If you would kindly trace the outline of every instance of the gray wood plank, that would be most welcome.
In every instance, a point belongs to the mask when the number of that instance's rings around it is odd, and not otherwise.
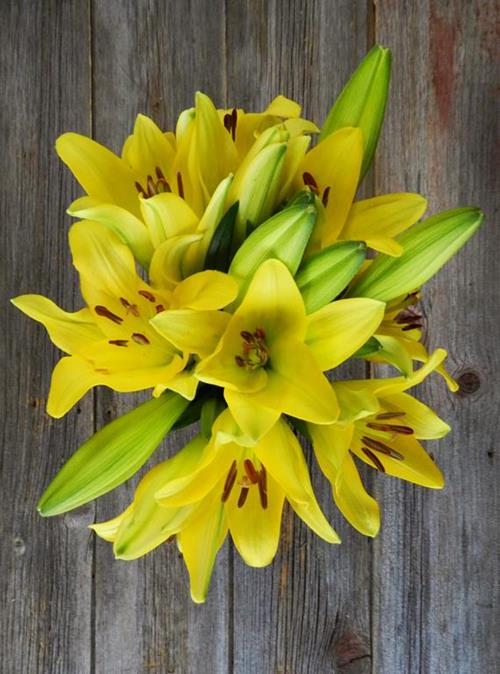
[[[280,548],[273,565],[264,569],[251,569],[245,566],[234,550],[234,636],[233,671],[239,674],[250,674],[257,671],[300,674],[335,672],[363,673],[370,671],[370,542],[348,526],[332,503],[330,487],[319,474],[309,453],[314,483],[322,508],[345,542],[340,546],[330,546],[319,539],[288,509],[284,515]],[[276,94],[282,93],[303,102],[306,115],[321,123],[337,93],[366,51],[369,18],[366,3],[316,1],[310,2],[228,2],[227,9],[227,70],[228,104],[256,110],[263,109]],[[338,377],[363,376],[363,369],[343,368]]]
[[[173,128],[178,114],[184,109],[193,105],[195,91],[199,89],[211,95],[219,105],[224,99],[224,71],[223,48],[224,40],[223,3],[208,6],[205,2],[120,1],[116,2],[96,2],[94,10],[94,130],[96,139],[118,151],[139,112],[149,115],[163,128]],[[220,554],[207,603],[201,606],[193,605],[190,598],[187,574],[175,545],[164,545],[138,562],[114,561],[109,544],[96,540],[96,589],[95,594],[96,674],[121,674],[148,671],[189,673],[201,671],[217,674],[225,672],[228,658],[228,581],[225,550]],[[99,394],[97,409],[102,421],[123,413],[145,396]],[[137,478],[97,503],[97,519],[104,519],[122,510],[130,502]],[[173,436],[150,462],[149,466],[180,448],[188,433],[181,436]]]
[[[0,80],[2,84],[0,213],[2,262],[0,273],[1,304],[2,408],[2,544],[0,548],[0,593],[2,600],[0,639],[1,669],[6,674],[84,674],[91,671],[91,592],[92,550],[85,525],[92,517],[93,507],[54,520],[42,520],[36,511],[37,500],[60,466],[93,430],[92,395],[62,420],[52,420],[44,413],[52,369],[59,355],[42,328],[8,305],[8,299],[21,293],[40,292],[69,309],[77,308],[77,277],[71,267],[66,237],[69,220],[64,211],[75,195],[75,185],[52,149],[56,137],[69,127],[89,132],[90,78],[88,63],[89,23],[88,3],[79,0],[35,2],[6,0],[0,4]]]
[[[447,483],[443,493],[403,485],[389,478],[377,480],[378,493],[384,504],[384,520],[381,537],[375,542],[373,635],[375,672],[395,672],[445,674],[496,671],[498,660],[497,642],[491,635],[498,633],[498,577],[494,550],[498,537],[498,457],[494,438],[498,430],[498,389],[496,384],[500,368],[497,345],[498,321],[498,263],[499,235],[494,218],[498,184],[494,184],[495,82],[493,22],[495,15],[495,2],[468,2],[457,0],[450,2],[376,2],[376,39],[394,50],[394,75],[385,135],[376,167],[377,191],[420,190],[429,198],[430,212],[461,205],[480,205],[487,214],[484,228],[428,286],[423,302],[428,345],[449,347],[449,367],[462,383],[462,395],[449,394],[437,376],[420,388],[422,398],[435,407],[454,428],[450,435],[438,443],[429,443],[429,448],[444,471]]]

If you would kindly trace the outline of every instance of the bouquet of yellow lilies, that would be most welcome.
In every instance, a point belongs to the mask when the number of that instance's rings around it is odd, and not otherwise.
[[[355,201],[357,189],[373,158],[382,123],[390,79],[390,51],[377,45],[368,53],[335,102],[322,128],[302,117],[300,105],[280,95],[261,113],[217,109],[208,96],[197,92],[194,107],[181,113],[174,132],[162,132],[150,118],[139,115],[119,157],[90,138],[69,132],[58,139],[55,148],[87,194],[70,205],[68,213],[78,219],[69,231],[69,245],[80,280],[85,307],[71,314],[41,295],[23,295],[12,300],[16,307],[45,326],[53,343],[65,353],[54,369],[47,406],[50,416],[61,418],[95,385],[125,392],[152,389],[152,398],[104,427],[77,450],[47,488],[37,507],[48,517],[71,510],[117,487],[142,467],[170,431],[198,422],[195,438],[173,456],[155,465],[139,482],[132,503],[114,519],[91,525],[97,534],[112,543],[116,558],[134,560],[174,537],[187,565],[193,601],[204,602],[217,553],[229,532],[244,561],[255,568],[270,564],[277,550],[284,500],[321,537],[332,544],[341,542],[317,503],[299,437],[309,440],[321,470],[331,484],[335,503],[352,526],[369,537],[377,534],[380,519],[378,504],[364,489],[354,458],[379,471],[431,488],[443,487],[443,475],[418,441],[443,437],[450,429],[431,409],[406,392],[436,370],[453,391],[458,387],[443,367],[444,349],[429,354],[421,341],[420,315],[416,308],[421,288],[479,227],[483,216],[477,208],[458,208],[421,220],[428,204],[419,194],[396,193]],[[325,374],[352,358],[393,365],[395,377],[345,381]]]

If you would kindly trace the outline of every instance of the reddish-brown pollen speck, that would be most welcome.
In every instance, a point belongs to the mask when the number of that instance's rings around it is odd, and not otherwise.
[[[108,309],[104,306],[101,305],[97,305],[93,308],[98,316],[104,317],[119,325],[123,322],[123,318],[115,314]]]
[[[131,304],[126,298],[120,297],[120,301],[122,305],[126,310],[126,314],[131,314],[136,317],[139,317],[139,313],[138,308],[136,304]]]
[[[155,306],[155,309],[157,314],[162,312],[165,311],[165,308],[163,304],[159,304]]]
[[[150,340],[144,335],[141,333],[133,333],[132,336],[132,340],[138,344],[142,345],[146,345],[150,344]]]
[[[140,295],[149,301],[153,303],[156,302],[156,298],[155,298],[154,294],[147,290],[139,290],[138,293]]]

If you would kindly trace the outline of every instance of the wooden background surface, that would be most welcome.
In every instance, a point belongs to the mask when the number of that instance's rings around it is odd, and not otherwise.
[[[421,191],[429,198],[431,212],[459,205],[481,205],[488,217],[482,231],[430,286],[423,302],[429,345],[450,348],[450,369],[461,380],[461,395],[451,395],[436,377],[421,392],[453,426],[452,434],[431,448],[448,479],[444,492],[430,492],[378,475],[366,479],[383,506],[383,528],[373,542],[349,528],[332,505],[328,486],[312,468],[323,508],[344,539],[341,546],[328,547],[288,513],[284,518],[280,551],[273,565],[263,570],[247,569],[227,542],[220,556],[206,605],[191,604],[184,567],[173,546],[164,546],[139,562],[114,562],[109,545],[91,536],[86,524],[113,515],[129,501],[135,481],[91,505],[57,519],[42,520],[34,507],[44,487],[73,450],[97,428],[134,404],[135,396],[117,397],[103,390],[89,396],[63,420],[53,421],[43,412],[52,368],[58,356],[42,329],[2,301],[3,423],[2,497],[0,670],[6,674],[275,674],[476,674],[493,674],[498,664],[497,568],[494,551],[498,528],[499,320],[500,233],[495,218],[495,2],[491,0],[171,0],[4,0],[0,1],[1,142],[1,290],[5,299],[24,292],[42,292],[69,309],[79,306],[76,276],[69,264],[66,207],[80,191],[53,151],[55,137],[69,129],[88,134],[118,150],[138,111],[148,114],[168,129],[181,109],[191,106],[195,89],[206,91],[220,106],[234,104],[258,111],[279,91],[303,102],[306,114],[320,123],[350,72],[375,40],[393,49],[394,67],[390,104],[375,166],[364,192]]]

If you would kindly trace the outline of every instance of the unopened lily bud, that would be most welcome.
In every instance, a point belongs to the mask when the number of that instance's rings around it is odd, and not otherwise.
[[[287,266],[292,275],[295,275],[312,232],[318,212],[313,204],[304,204],[291,206],[276,214],[254,230],[237,251],[229,268],[229,274],[240,282],[240,289],[239,298],[241,298],[254,274],[264,261],[271,258],[280,260]]]
[[[303,298],[307,313],[311,313],[324,306],[340,294],[347,286],[359,270],[366,257],[366,247],[364,243],[357,241],[346,241],[337,243],[323,250],[309,258],[302,266],[297,274],[296,281]]]
[[[346,85],[330,111],[321,132],[320,141],[324,139],[332,133],[344,127],[359,127],[363,133],[364,147],[363,159],[360,176],[361,181],[372,161],[380,133],[386,105],[389,87],[391,68],[391,54],[389,50],[379,45],[375,45],[360,64]]]
[[[480,209],[474,208],[458,208],[435,215],[415,225],[395,239],[403,246],[404,253],[398,258],[379,254],[349,291],[351,297],[362,296],[381,300],[386,302],[419,288],[431,278],[469,239],[479,227],[484,217]]]

